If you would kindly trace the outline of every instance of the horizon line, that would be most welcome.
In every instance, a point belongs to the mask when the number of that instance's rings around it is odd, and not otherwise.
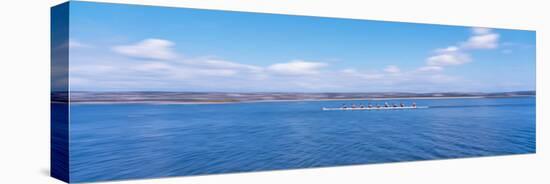
[[[333,92],[335,91],[329,92],[307,92],[275,91],[239,91],[241,92],[233,91],[179,91],[157,90],[139,90],[117,91],[94,91],[78,90],[72,91],[69,90],[65,91],[51,91],[54,92],[112,92],[116,93],[133,92],[156,92],[187,93],[414,93],[418,94],[435,93],[503,93],[526,92],[536,92],[536,90],[524,90],[502,91],[489,92],[473,91],[450,91],[430,92],[415,92],[395,91],[391,91],[381,92],[383,91],[375,92]]]

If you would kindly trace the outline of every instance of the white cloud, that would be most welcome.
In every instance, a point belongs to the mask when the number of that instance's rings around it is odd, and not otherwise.
[[[487,34],[483,35],[478,35],[470,37],[467,42],[462,43],[462,47],[469,49],[493,49],[498,47],[498,43],[499,35],[497,34]]]
[[[473,28],[472,31],[474,35],[470,37],[467,41],[462,43],[460,47],[467,49],[493,49],[498,47],[498,43],[500,35],[492,32],[492,30],[487,28]]]
[[[143,72],[163,74],[167,77],[184,79],[196,78],[219,77],[226,77],[237,76],[238,74],[242,74],[241,76],[249,75],[262,70],[262,68],[256,66],[248,65],[221,60],[197,59],[191,59],[189,60],[185,60],[182,62],[152,62],[138,65],[132,68]]]
[[[464,53],[458,48],[454,46],[452,46],[442,49],[436,49],[435,52],[436,54],[426,59],[426,62],[428,66],[440,66],[438,67],[447,66],[459,65],[464,64],[470,62],[471,60],[470,56],[468,54]]]
[[[448,52],[446,53],[442,53],[438,55],[432,56],[427,59],[427,65],[432,66],[448,66],[459,65],[467,63],[471,61],[471,59],[469,55],[464,53],[456,52]]]
[[[252,72],[259,72],[263,70],[263,68],[257,66],[238,63],[217,59],[194,59],[190,60],[183,61],[185,62],[183,63],[199,67],[217,68],[228,69],[233,69],[244,70]]]
[[[418,68],[417,71],[422,72],[438,72],[443,71],[443,67],[439,66],[425,66]]]
[[[439,53],[451,52],[455,52],[459,51],[459,48],[455,46],[449,46],[449,47],[441,49],[436,49],[436,52]]]
[[[387,66],[384,70],[385,72],[393,74],[396,74],[401,72],[400,68],[394,65],[391,65]]]
[[[467,41],[459,43],[459,46],[452,45],[445,48],[435,50],[435,54],[427,58],[426,61],[427,66],[422,67],[416,70],[419,71],[442,71],[444,66],[452,66],[461,65],[472,61],[472,59],[468,53],[468,50],[485,49],[493,49],[498,47],[499,34],[493,32],[493,30],[488,28],[482,28],[478,27],[471,29],[472,35]]]
[[[122,45],[113,47],[112,50],[120,54],[132,57],[146,59],[162,60],[166,60],[175,59],[177,55],[172,48],[174,44],[171,41],[159,39],[146,39],[135,44],[127,45]]]
[[[286,63],[282,63],[274,64],[268,67],[267,66],[267,70],[276,74],[287,75],[310,75],[319,74],[321,69],[326,66],[327,66],[327,64],[318,62],[308,62],[300,60],[296,60]]]

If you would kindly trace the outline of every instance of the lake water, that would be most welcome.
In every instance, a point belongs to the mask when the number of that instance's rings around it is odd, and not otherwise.
[[[536,152],[535,125],[535,97],[520,98],[502,98],[415,100],[419,106],[430,106],[426,109],[373,111],[322,111],[321,107],[337,107],[344,103],[361,103],[357,101],[333,101],[277,102],[195,105],[115,104],[70,104],[71,119],[70,130],[70,162],[71,180],[75,182],[190,175],[300,168],[422,160],[532,153]],[[411,104],[412,100],[397,100],[392,102]]]

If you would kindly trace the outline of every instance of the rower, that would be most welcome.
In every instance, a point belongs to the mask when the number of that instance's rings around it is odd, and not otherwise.
[[[372,108],[372,106],[369,102],[368,107],[368,108]]]
[[[416,107],[416,103],[414,101],[412,104],[412,107]]]
[[[351,107],[353,108],[356,108],[356,105],[354,104],[353,103]]]
[[[360,108],[365,108],[364,104],[360,104]]]
[[[343,105],[342,103],[342,108],[346,109],[347,107],[345,103]]]
[[[398,106],[394,103],[392,103],[393,108],[394,107],[396,107]]]
[[[384,107],[389,107],[389,104],[386,102],[385,101]]]
[[[401,102],[400,105],[400,107],[404,107],[404,103]]]

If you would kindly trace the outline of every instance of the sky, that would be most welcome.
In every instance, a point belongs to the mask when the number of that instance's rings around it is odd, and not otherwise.
[[[81,2],[72,1],[70,16],[69,60],[70,90],[75,91],[181,91],[220,92],[490,92],[535,90],[535,32],[531,31],[375,21],[222,11]]]

